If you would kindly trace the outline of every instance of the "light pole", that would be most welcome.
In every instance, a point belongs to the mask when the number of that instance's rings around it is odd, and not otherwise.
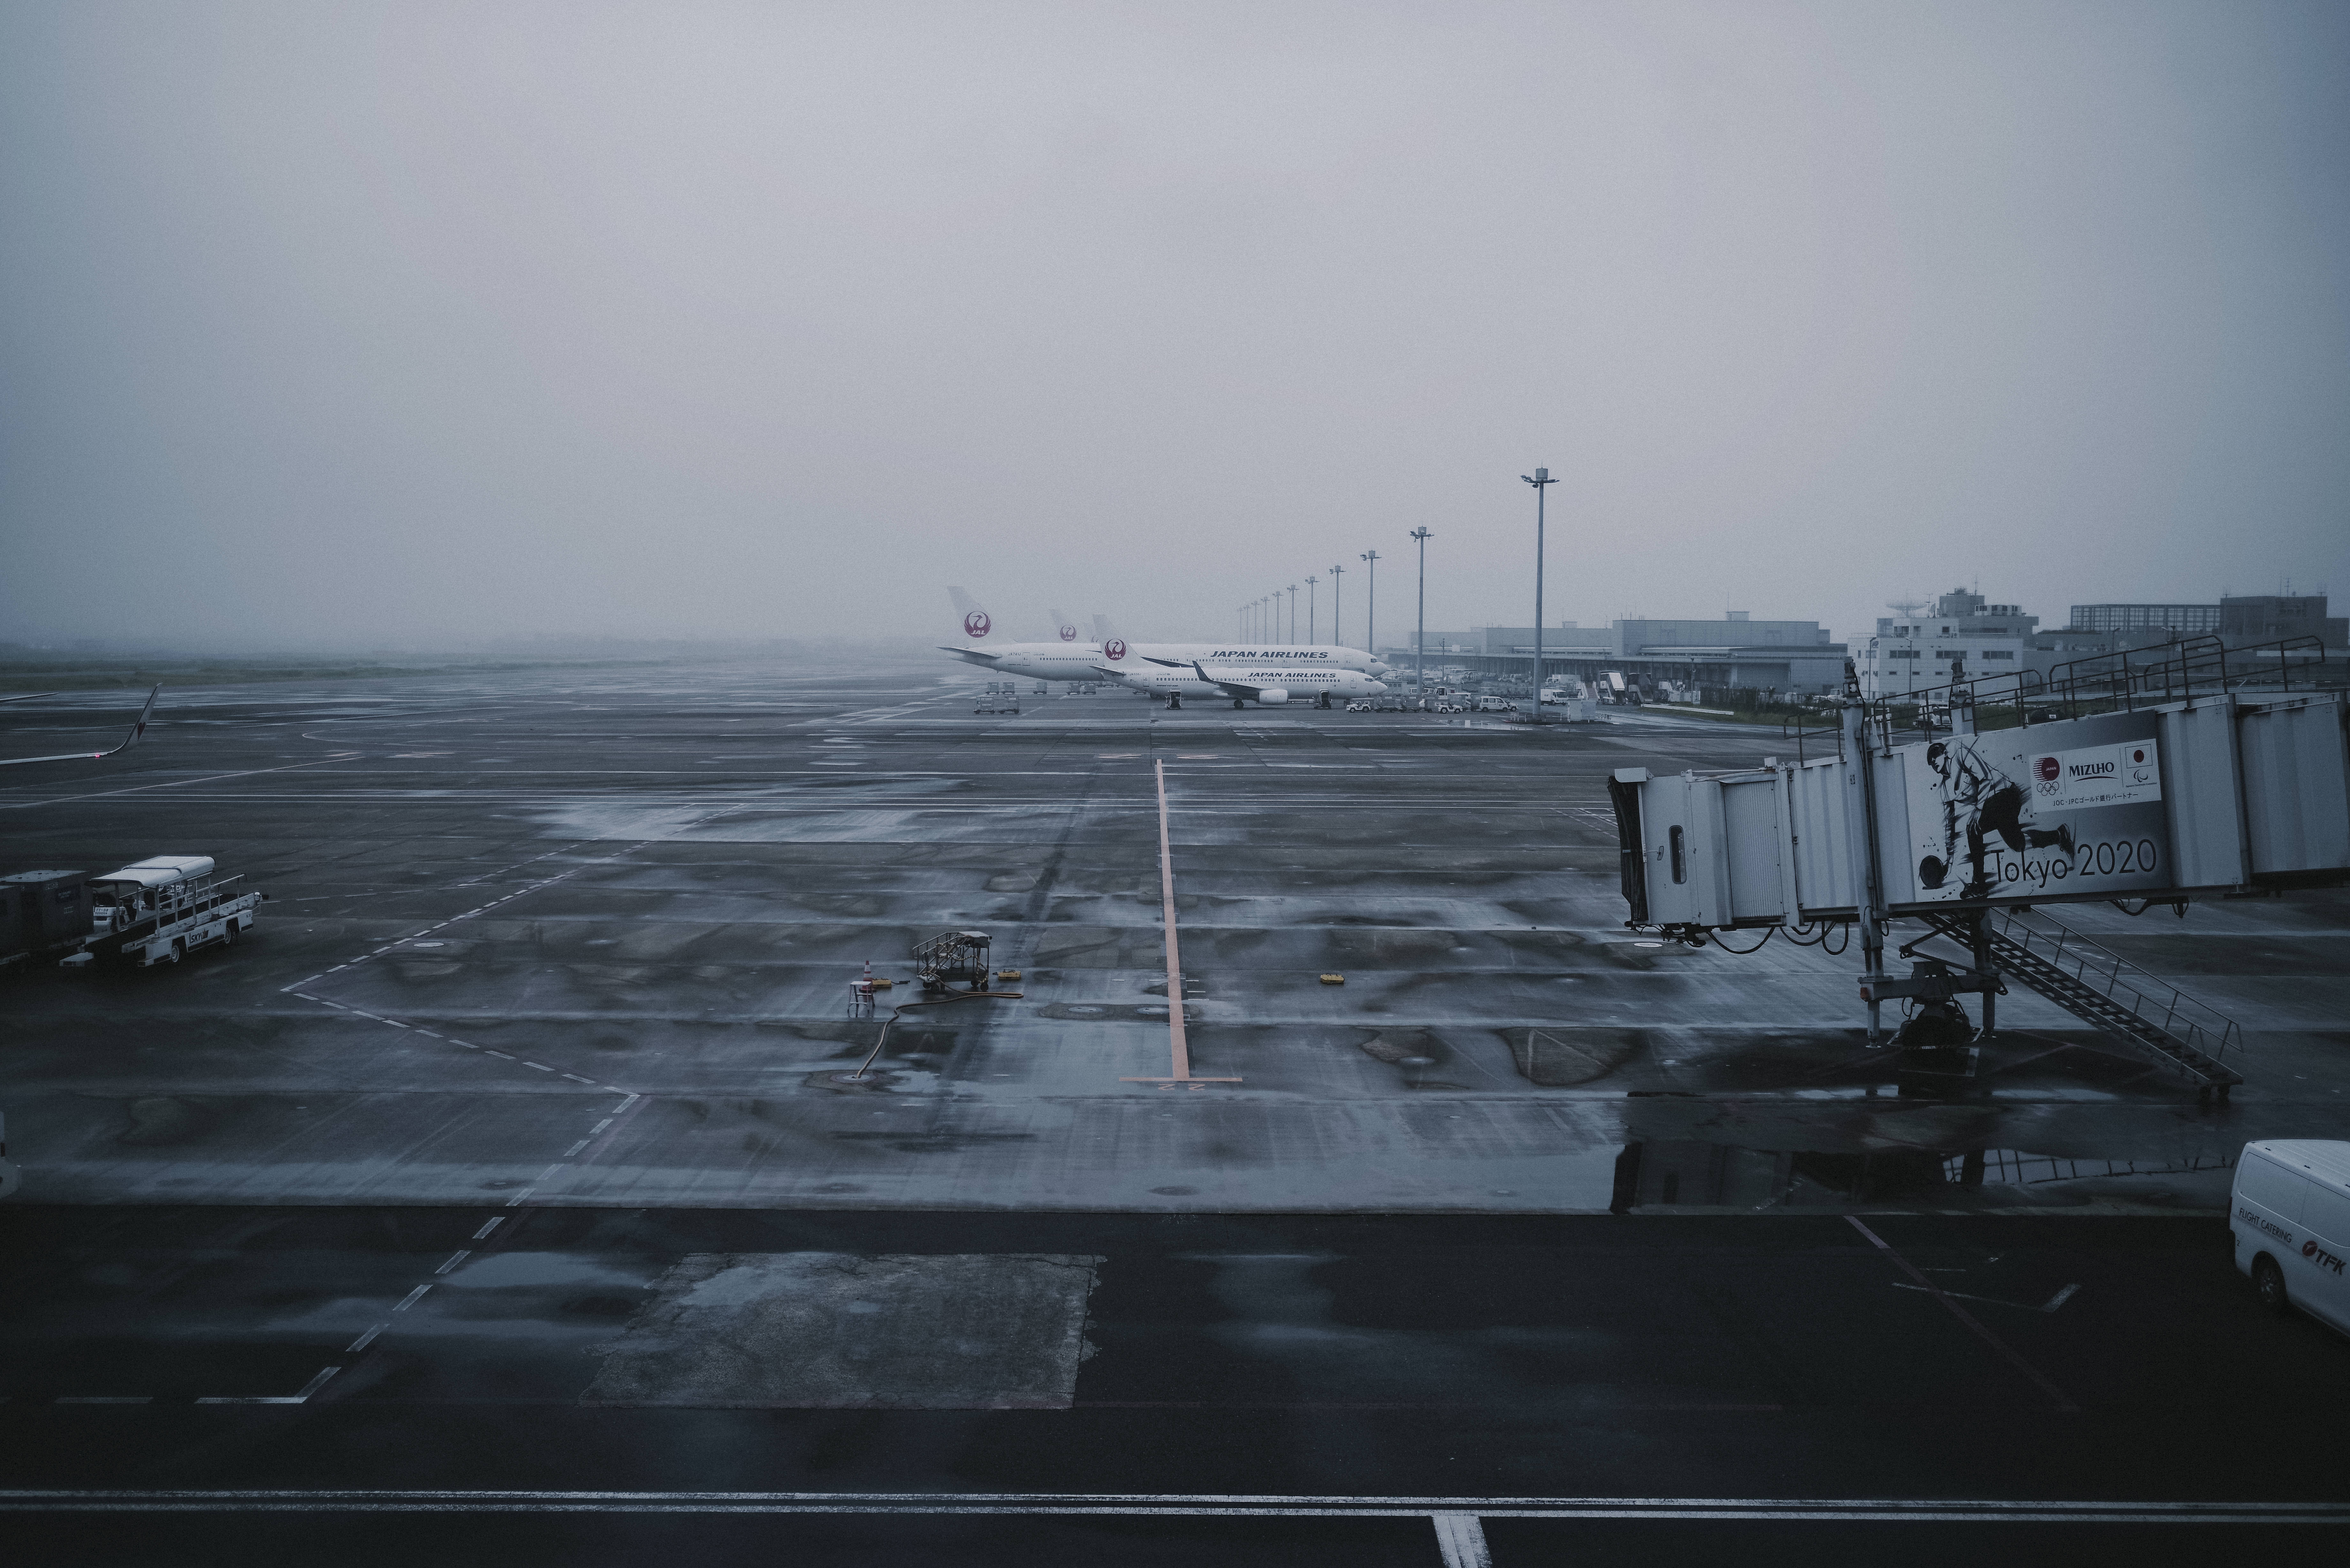
[[[1537,548],[1534,647],[1534,692],[1533,721],[1542,722],[1541,700],[1543,674],[1542,670],[1544,506],[1544,493],[1547,486],[1557,482],[1550,478],[1546,467],[1538,467],[1533,476],[1521,475],[1523,479],[1537,491]]]
[[[1375,661],[1377,658],[1376,631],[1376,562],[1380,557],[1375,549],[1362,554],[1359,558],[1367,564],[1368,578],[1368,623],[1367,630],[1367,650]]]
[[[1309,647],[1314,644],[1315,633],[1315,586],[1319,579],[1316,576],[1310,575],[1305,579],[1307,587],[1309,603],[1309,618],[1306,643]]]
[[[1419,545],[1419,572],[1418,620],[1415,639],[1415,689],[1424,703],[1425,545],[1432,532],[1424,526],[1412,531],[1410,535]]]
[[[1343,564],[1333,564],[1329,569],[1329,578],[1333,585],[1334,603],[1334,628],[1333,641],[1335,646],[1344,646],[1343,636],[1342,604],[1340,594]]]
[[[1297,590],[1297,585],[1288,585],[1286,590],[1289,597],[1288,603],[1288,641],[1292,646],[1295,644],[1295,597]]]

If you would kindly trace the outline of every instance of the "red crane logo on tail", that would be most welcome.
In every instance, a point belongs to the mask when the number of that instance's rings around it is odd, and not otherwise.
[[[1114,661],[1121,659],[1125,657],[1128,650],[1127,645],[1122,639],[1113,638],[1105,644],[1103,650],[1106,657]]]
[[[1061,640],[1067,642],[1076,640],[1077,634],[1076,628],[1070,625],[1063,625],[1058,629],[1058,634]]]
[[[967,636],[972,639],[983,639],[989,633],[992,624],[990,618],[984,611],[974,609],[964,617],[963,628]]]

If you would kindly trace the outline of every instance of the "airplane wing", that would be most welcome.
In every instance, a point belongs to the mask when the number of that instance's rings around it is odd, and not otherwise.
[[[1004,655],[971,648],[945,645],[936,645],[940,650],[955,654],[970,661],[990,667],[994,666]]]
[[[152,689],[140,713],[125,740],[110,750],[93,753],[78,753],[36,757],[0,759],[0,766],[62,761],[100,760],[116,754],[134,745],[144,734],[162,685],[158,682]]]

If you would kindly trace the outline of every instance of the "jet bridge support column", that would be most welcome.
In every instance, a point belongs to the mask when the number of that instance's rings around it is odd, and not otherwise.
[[[1883,964],[1886,917],[1879,855],[1872,758],[1864,701],[1856,692],[1846,697],[1842,712],[1843,742],[1849,764],[1846,772],[1846,788],[1858,797],[1847,803],[1846,819],[1853,840],[1851,861],[1856,880],[1854,901],[1861,929],[1864,968],[1861,987],[1868,1015],[1867,1044],[1872,1050],[1882,1046],[1880,989],[1886,979]]]

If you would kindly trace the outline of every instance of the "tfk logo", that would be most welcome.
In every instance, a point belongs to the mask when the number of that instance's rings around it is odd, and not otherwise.
[[[1076,639],[1077,630],[1076,627],[1069,625],[1063,625],[1058,629],[1059,639],[1065,642],[1071,642]]]
[[[967,636],[973,639],[983,639],[990,633],[992,623],[985,611],[974,609],[964,616],[963,628]]]
[[[1103,651],[1107,659],[1114,661],[1122,659],[1128,652],[1128,646],[1122,639],[1113,638],[1104,644]]]
[[[2341,1274],[2345,1272],[2345,1260],[2322,1249],[2314,1240],[2304,1242],[2303,1250],[2303,1257],[2312,1260],[2316,1266]]]

